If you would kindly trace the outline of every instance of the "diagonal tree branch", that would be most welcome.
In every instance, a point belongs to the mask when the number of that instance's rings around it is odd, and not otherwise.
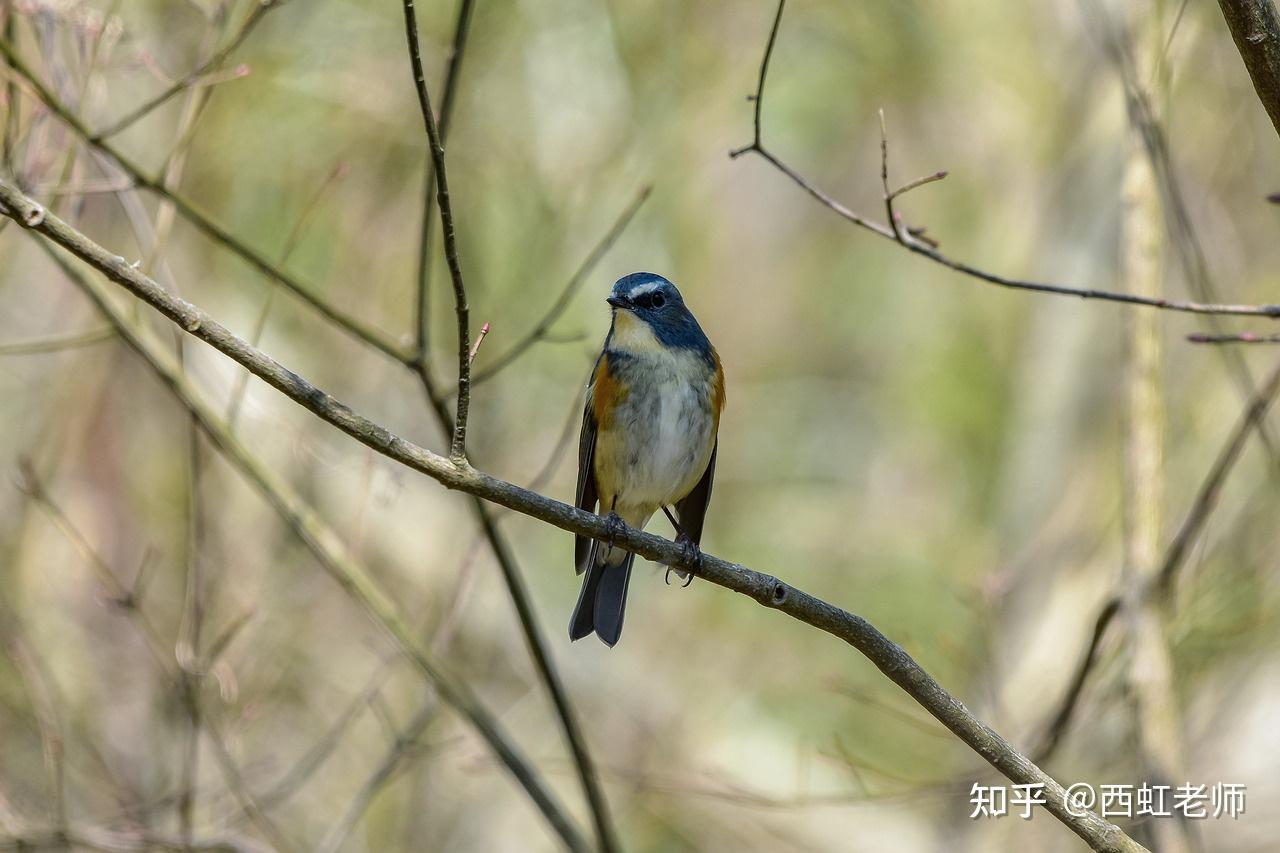
[[[647,185],[642,188],[635,198],[622,212],[609,230],[583,260],[557,297],[531,330],[494,359],[485,369],[474,374],[472,380],[473,386],[492,378],[516,360],[535,344],[546,337],[551,327],[568,306],[593,269],[626,229],[651,192],[651,187]]]
[[[197,209],[189,199],[165,186],[161,178],[150,175],[113,145],[95,137],[82,120],[43,84],[6,39],[0,39],[0,54],[4,55],[13,70],[23,78],[41,101],[85,142],[111,160],[139,186],[172,203],[177,211],[210,239],[228,249],[269,279],[285,287],[331,322],[352,336],[398,361],[407,362],[411,356],[388,335],[331,305],[302,281],[273,263],[262,253],[250,247]]]
[[[1136,305],[1186,313],[1249,316],[1280,317],[1280,304],[1216,304],[1145,296],[1129,293],[1081,288],[1012,278],[989,272],[946,255],[908,229],[899,229],[893,224],[886,225],[862,216],[815,185],[769,150],[762,138],[762,104],[769,63],[777,37],[785,0],[780,0],[761,64],[755,100],[753,142],[730,152],[729,156],[734,159],[749,153],[757,154],[826,207],[853,224],[899,244],[907,250],[955,271],[987,283],[1010,289]]]
[[[73,281],[83,289],[127,342],[137,352],[191,412],[209,439],[267,500],[314,555],[324,570],[386,630],[400,650],[434,683],[442,698],[469,721],[526,791],[570,850],[581,851],[590,849],[559,802],[496,719],[462,681],[449,674],[420,642],[392,599],[362,565],[351,556],[338,537],[291,488],[245,448],[213,409],[182,375],[172,356],[157,344],[108,298],[101,285],[81,275],[55,253],[53,257]],[[156,287],[160,287],[135,269],[135,273]],[[133,269],[122,260],[119,265]]]
[[[1218,4],[1252,81],[1256,92],[1278,133],[1280,133],[1280,17],[1272,0],[1219,0]]]
[[[984,759],[1015,783],[1042,785],[1047,810],[1095,850],[1131,853],[1145,849],[1114,825],[1094,813],[1067,806],[1065,789],[952,696],[901,648],[863,618],[817,598],[774,577],[705,553],[697,564],[678,544],[629,527],[619,532],[603,518],[527,490],[474,469],[465,461],[446,458],[406,441],[358,413],[239,338],[199,308],[164,291],[157,283],[45,210],[6,181],[0,180],[0,212],[71,252],[196,337],[214,347],[317,416],[376,451],[436,480],[447,488],[460,490],[571,532],[613,542],[645,558],[685,570],[848,642]],[[392,604],[359,566],[341,565],[339,571],[325,567],[385,625],[425,670],[430,661],[414,642]],[[522,761],[512,761],[513,749],[494,734],[500,732],[464,686],[447,678],[435,681],[443,696],[449,688],[456,690],[451,703],[474,712],[468,715],[509,765],[521,766]],[[534,784],[530,795],[548,795]],[[276,479],[268,471],[258,471],[255,476]],[[316,519],[308,517],[314,539]],[[281,494],[289,492],[280,482]]]
[[[123,131],[154,111],[179,93],[195,84],[208,73],[218,70],[223,64],[245,41],[253,29],[267,13],[284,5],[289,0],[257,0],[246,15],[230,40],[206,60],[163,91],[139,106],[107,127],[94,134],[91,141],[100,142]]]
[[[1251,397],[1202,482],[1193,501],[1151,580],[1154,594],[1166,597],[1172,596],[1177,575],[1216,507],[1223,484],[1241,456],[1249,435],[1256,428],[1280,394],[1280,363],[1277,363]],[[1114,594],[1103,603],[1095,620],[1095,626],[1068,688],[1033,755],[1038,763],[1047,760],[1055,751],[1071,721],[1091,672],[1099,661],[1101,644],[1112,624],[1122,602],[1120,594]]]

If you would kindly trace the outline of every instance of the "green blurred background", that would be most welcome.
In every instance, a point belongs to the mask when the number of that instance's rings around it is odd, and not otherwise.
[[[552,465],[541,491],[570,501],[581,387],[607,327],[606,290],[623,273],[649,269],[675,280],[723,358],[729,389],[705,549],[778,576],[868,618],[1018,747],[1037,741],[1121,569],[1122,306],[1004,291],[955,274],[847,224],[757,157],[726,154],[751,140],[751,102],[773,2],[481,1],[474,14],[447,153],[474,328],[492,324],[475,366],[482,370],[537,323],[579,263],[646,184],[653,193],[542,342],[473,393],[469,448],[477,467],[522,484]],[[522,517],[502,517],[603,775],[626,847],[637,850],[1080,850],[1081,842],[1050,817],[970,821],[969,784],[998,777],[857,654],[838,641],[707,583],[667,586],[649,563],[633,579],[627,629],[619,647],[567,642],[564,628],[577,593],[569,534]],[[848,2],[793,0],[781,25],[765,101],[765,143],[818,185],[870,218],[882,219],[877,109],[885,109],[894,182],[946,168],[949,178],[905,196],[898,208],[956,257],[1004,275],[1119,290],[1120,179],[1130,147],[1122,86],[1087,8],[1074,3]],[[106,600],[84,555],[19,486],[18,459],[29,456],[51,497],[125,583],[146,563],[145,610],[168,645],[180,637],[188,544],[188,417],[131,351],[114,340],[50,354],[0,356],[0,591],[10,615],[0,669],[0,838],[47,824],[50,787],[23,649],[43,660],[65,736],[69,816],[76,825],[171,830],[187,715],[126,618]],[[410,344],[425,152],[398,2],[295,0],[269,13],[227,63],[248,73],[216,82],[194,123],[184,93],[114,140],[150,171],[160,169],[187,123],[192,137],[176,187],[235,235],[276,259],[305,214],[288,266],[331,302]],[[200,694],[251,792],[267,793],[316,742],[332,742],[333,754],[270,814],[302,850],[321,843],[429,692],[250,487],[205,444],[198,543],[207,639],[246,617]],[[245,442],[299,489],[396,597],[437,650],[491,705],[586,826],[577,782],[498,573],[463,498],[367,450],[253,380],[237,426]],[[1277,813],[1277,494],[1267,453],[1253,441],[1184,572],[1169,626],[1190,781],[1248,784],[1248,814],[1195,825],[1206,851],[1274,850]],[[1223,301],[1276,302],[1280,215],[1263,197],[1280,186],[1275,138],[1214,3],[1189,2],[1170,28],[1167,126],[1172,162]],[[171,0],[8,3],[20,52],[96,128],[111,123],[224,44],[251,5]],[[542,850],[558,846],[538,814],[467,726],[442,707],[343,842],[347,850]],[[273,297],[262,348],[399,436],[445,450],[415,379],[282,292]],[[1220,352],[1183,341],[1206,322],[1165,313],[1167,541],[1242,407]],[[1139,783],[1122,641],[1112,637],[1069,736],[1045,768],[1063,782]],[[0,345],[103,327],[91,306],[16,226],[0,232]],[[156,275],[241,335],[251,336],[272,285],[177,217]],[[90,154],[22,86],[17,172],[37,199],[72,204],[58,189],[108,180]],[[257,838],[203,743],[194,812],[200,833]],[[146,254],[116,195],[97,191],[74,200],[77,226],[129,260]],[[447,272],[437,256],[431,305],[435,375],[452,379],[455,335]],[[428,81],[438,97],[456,7],[432,2],[419,8]],[[190,342],[185,367],[199,387],[225,408],[241,375],[222,355]],[[1261,346],[1243,354],[1259,376],[1277,356]],[[150,218],[167,216],[147,193],[130,193]],[[1170,254],[1166,291],[1189,292]],[[1118,25],[1149,8],[1112,7]]]

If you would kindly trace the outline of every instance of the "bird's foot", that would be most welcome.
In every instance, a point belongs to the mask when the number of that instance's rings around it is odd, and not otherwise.
[[[681,550],[684,561],[692,565],[693,572],[675,570],[684,577],[683,588],[690,585],[696,572],[701,569],[702,561],[702,554],[696,543],[688,535],[681,531],[677,536],[675,541]],[[669,584],[669,576],[672,569],[668,567],[665,581]]]
[[[610,511],[604,518],[606,526],[605,539],[606,543],[611,547],[615,547],[617,539],[623,535],[626,529],[625,521],[615,511]]]

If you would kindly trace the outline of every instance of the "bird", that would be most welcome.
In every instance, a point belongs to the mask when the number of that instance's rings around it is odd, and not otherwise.
[[[613,530],[624,524],[641,530],[660,508],[678,531],[676,541],[695,565],[701,560],[700,542],[714,477],[720,416],[725,403],[725,383],[720,357],[672,282],[652,272],[635,272],[617,280],[607,298],[612,321],[588,387],[579,444],[576,507],[605,516]],[[578,535],[575,541],[575,568],[585,578],[568,628],[572,642],[595,633],[609,647],[616,645],[622,630],[628,587],[635,555],[609,542]],[[693,575],[678,571],[688,585]]]

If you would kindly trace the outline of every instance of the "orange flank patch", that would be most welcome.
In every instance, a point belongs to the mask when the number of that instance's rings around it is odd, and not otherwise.
[[[626,392],[610,369],[608,354],[600,359],[593,381],[592,400],[592,413],[598,429],[608,429],[615,406],[626,396]]]

